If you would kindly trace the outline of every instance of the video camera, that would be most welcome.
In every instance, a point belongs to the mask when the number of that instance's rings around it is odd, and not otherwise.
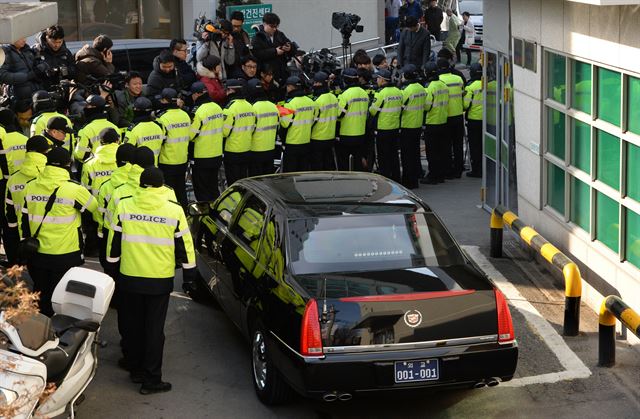
[[[336,73],[340,67],[340,63],[336,55],[326,48],[324,48],[319,51],[312,51],[304,56],[302,59],[302,69],[304,73],[312,75],[320,71],[330,74],[336,74]]]
[[[202,33],[206,32],[217,36],[221,36],[221,28],[220,24],[209,19],[207,19],[205,15],[200,15],[194,22],[194,37],[201,39]]]
[[[332,17],[332,26],[343,34],[343,36],[348,37],[351,35],[354,30],[359,33],[363,32],[364,28],[362,25],[358,25],[361,19],[361,17],[355,14],[343,12],[333,12]]]

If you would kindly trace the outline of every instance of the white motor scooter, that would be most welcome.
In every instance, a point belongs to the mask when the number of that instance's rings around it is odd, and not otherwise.
[[[38,417],[74,417],[74,406],[94,376],[97,366],[97,334],[114,292],[114,281],[108,275],[80,267],[74,267],[67,272],[54,290],[52,303],[55,315],[50,318],[41,314],[37,314],[21,321],[15,326],[4,319],[4,312],[0,312],[0,411],[5,410],[13,417],[21,418]]]

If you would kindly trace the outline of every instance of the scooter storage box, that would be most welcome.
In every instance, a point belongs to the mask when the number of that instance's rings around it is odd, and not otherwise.
[[[52,305],[55,313],[70,316],[80,320],[89,320],[101,322],[109,307],[110,301],[115,289],[115,283],[111,277],[103,273],[80,267],[73,267],[67,271],[56,287],[52,297]]]

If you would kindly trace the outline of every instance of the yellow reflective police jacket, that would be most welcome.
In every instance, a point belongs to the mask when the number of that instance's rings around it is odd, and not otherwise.
[[[377,117],[376,126],[377,130],[397,130],[400,126],[400,118],[402,110],[403,98],[403,94],[401,90],[394,86],[386,86],[375,92],[374,100],[369,109],[370,114],[374,117]]]
[[[80,228],[81,224],[81,213],[87,210],[92,213],[97,210],[97,202],[87,189],[70,179],[70,174],[66,169],[53,166],[46,166],[37,179],[27,183],[25,190],[25,199],[21,209],[22,213],[22,237],[30,237],[42,222],[42,225],[38,236],[39,244],[38,253],[52,255],[63,255],[81,251],[82,235]],[[55,188],[58,188],[53,206],[45,218],[45,207]]]
[[[107,261],[113,263],[120,261],[120,273],[126,277],[159,279],[166,278],[173,278],[177,264],[184,269],[195,269],[195,254],[191,235],[183,209],[178,203],[167,200],[165,190],[149,187],[139,189],[132,197],[122,200],[114,214],[113,229],[109,231],[107,250]],[[125,277],[123,281],[131,280]]]
[[[460,76],[450,73],[440,74],[439,79],[447,85],[449,92],[448,113],[448,117],[463,115],[463,94],[464,90],[463,80]]]
[[[81,180],[81,184],[85,187],[97,198],[101,186],[106,180],[110,178],[113,172],[117,167],[116,158],[116,154],[119,144],[114,143],[98,146],[94,155],[88,159],[82,167]]]
[[[66,115],[56,112],[43,112],[35,117],[31,125],[30,130],[30,137],[37,135],[42,135],[46,128],[49,120],[54,117],[60,117],[64,118],[67,122],[68,127],[74,127],[71,121]],[[75,146],[75,138],[73,134],[67,133],[65,137],[63,147],[72,154]]]
[[[369,106],[369,96],[365,90],[358,86],[350,86],[340,94],[338,98],[340,114],[339,119],[340,124],[339,131],[339,135],[344,136],[360,136],[365,134],[366,130],[367,118]]]
[[[448,112],[449,90],[445,83],[438,79],[439,80],[432,80],[425,89],[427,95],[425,105],[425,109],[427,113],[425,121],[426,125],[441,125],[446,123],[448,118]]]
[[[38,177],[46,165],[47,159],[46,155],[36,152],[28,152],[25,157],[24,162],[18,171],[11,175],[7,181],[5,197],[5,214],[9,228],[20,228],[21,214],[21,209],[24,202],[24,196],[26,184]]]
[[[331,91],[320,95],[315,100],[316,107],[314,121],[311,134],[311,140],[334,140],[336,136],[336,130],[338,117],[340,113],[338,99]]]
[[[100,145],[100,132],[106,128],[112,128],[117,131],[120,132],[119,128],[105,118],[98,118],[93,120],[83,127],[78,133],[78,140],[73,154],[75,159],[82,162],[86,161],[95,151]]]
[[[187,163],[188,159],[188,152],[190,136],[191,119],[187,113],[178,108],[169,108],[157,119],[164,128],[166,136],[162,145],[159,158],[159,163],[169,165],[178,165]]]
[[[7,132],[2,141],[2,145],[6,156],[8,172],[5,177],[6,178],[17,171],[20,167],[25,157],[27,137],[20,132],[14,131],[16,132]]]
[[[294,113],[283,116],[280,121],[282,128],[286,129],[285,144],[309,144],[311,137],[311,129],[314,121],[314,117],[316,106],[315,102],[307,96],[296,96],[286,102],[285,107],[294,111]]]
[[[202,104],[196,108],[190,130],[190,137],[192,142],[194,142],[194,153],[193,157],[196,159],[205,158],[214,158],[222,155],[223,147],[223,133],[224,117],[222,109],[216,102],[208,102]]]
[[[256,127],[252,134],[251,145],[251,151],[256,152],[270,151],[274,149],[279,125],[279,112],[277,106],[271,102],[265,100],[254,102],[253,107],[256,114]]]
[[[252,134],[256,123],[256,115],[253,106],[244,99],[240,98],[231,101],[225,108],[223,112],[225,116],[223,130],[223,135],[225,138],[224,150],[228,152],[241,153],[249,151],[251,147]]]
[[[465,89],[466,93],[464,97],[464,109],[468,111],[467,116],[468,120],[483,120],[483,99],[482,80],[475,80],[466,86]]]
[[[162,145],[165,138],[165,132],[163,126],[158,122],[154,120],[147,121],[142,121],[128,128],[125,134],[125,142],[129,143],[137,147],[145,146],[153,151],[155,159],[155,163],[157,166]]]
[[[401,116],[401,128],[413,129],[422,127],[424,119],[425,106],[427,93],[425,91],[424,87],[418,83],[411,83],[403,88],[403,108]]]
[[[97,234],[99,237],[103,237],[103,228],[109,228],[111,218],[106,216],[107,207],[112,195],[114,189],[125,183],[128,179],[129,173],[133,165],[129,163],[116,168],[113,172],[110,178],[105,181],[100,187],[98,195],[98,210],[92,215],[98,225]]]

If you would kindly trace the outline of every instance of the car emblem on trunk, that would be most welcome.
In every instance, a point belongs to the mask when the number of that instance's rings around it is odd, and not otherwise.
[[[407,325],[408,326],[414,328],[420,325],[422,321],[422,314],[417,310],[408,310],[404,315],[404,320]]]

